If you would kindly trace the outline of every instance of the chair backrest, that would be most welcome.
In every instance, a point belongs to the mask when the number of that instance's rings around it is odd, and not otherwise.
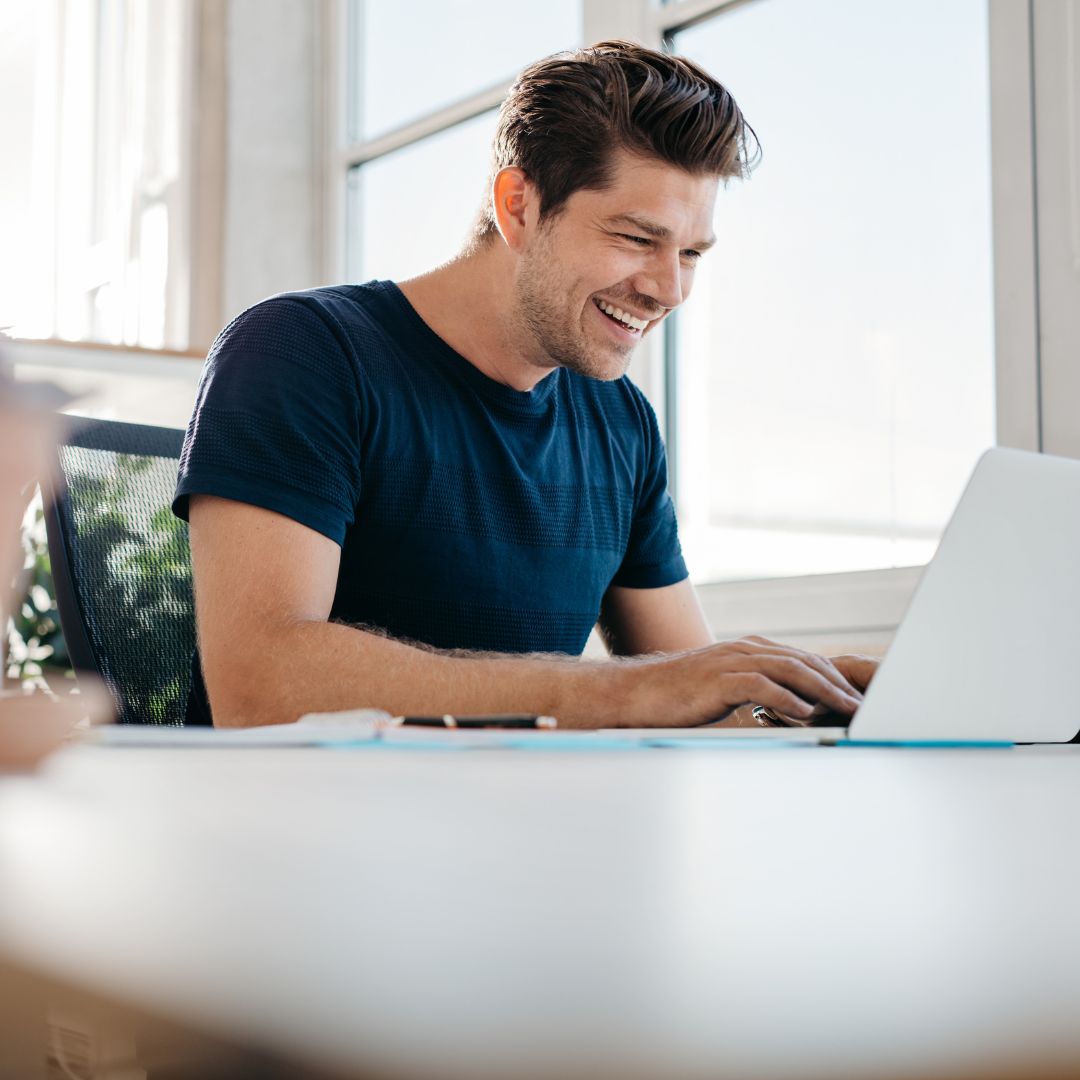
[[[180,430],[71,418],[58,445],[60,483],[56,484],[51,501],[46,493],[46,525],[58,611],[73,668],[100,674],[115,698],[120,723],[182,725],[190,682],[190,663],[195,640],[193,595],[187,525],[173,516],[170,508],[184,433]]]

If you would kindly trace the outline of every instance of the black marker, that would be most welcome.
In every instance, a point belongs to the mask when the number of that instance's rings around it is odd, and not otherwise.
[[[557,721],[554,717],[532,714],[504,714],[455,716],[450,714],[439,716],[406,716],[394,718],[397,725],[457,729],[553,729],[557,727]]]

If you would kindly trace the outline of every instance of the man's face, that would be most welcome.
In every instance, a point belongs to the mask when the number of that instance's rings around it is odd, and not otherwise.
[[[713,243],[712,222],[718,178],[691,174],[665,163],[620,152],[615,155],[612,184],[601,191],[581,190],[572,195],[561,212],[539,224],[534,215],[528,224],[528,243],[521,255],[516,284],[518,310],[525,330],[539,347],[536,364],[563,366],[586,376],[608,380],[624,375],[635,345],[690,294],[697,258]]]

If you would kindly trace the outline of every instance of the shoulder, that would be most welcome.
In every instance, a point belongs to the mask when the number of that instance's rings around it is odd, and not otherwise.
[[[277,294],[259,302],[237,315],[219,334],[206,358],[208,377],[224,369],[259,369],[280,378],[307,378],[313,375],[351,386],[362,380],[370,369],[373,359],[392,351],[397,313],[387,290],[390,283],[372,282],[362,285],[343,285]]]
[[[325,287],[277,294],[252,305],[231,320],[218,336],[212,352],[224,347],[241,348],[250,344],[263,350],[291,352],[313,345],[324,349],[330,342],[349,349],[358,338],[378,331],[385,317],[386,302],[380,287],[383,283],[373,282],[366,285]]]

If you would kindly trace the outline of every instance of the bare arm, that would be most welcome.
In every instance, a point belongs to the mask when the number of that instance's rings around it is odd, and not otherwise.
[[[643,654],[674,653],[701,648],[712,644],[714,640],[693,585],[687,579],[671,586],[652,589],[610,588],[604,599],[599,629],[610,651],[614,656],[639,656]],[[857,692],[865,692],[880,662],[875,658],[862,655],[849,654],[830,657],[830,662]],[[724,722],[725,726],[758,726],[749,707],[736,709]],[[776,645],[764,638],[752,637],[745,642],[767,647]],[[819,704],[814,713],[822,714],[832,710]],[[729,649],[740,643],[728,643]]]
[[[692,584],[687,579],[670,586],[652,589],[611,587],[605,595],[601,611],[600,628],[609,650],[615,656],[635,656],[653,653],[670,653],[705,647],[714,642]]]
[[[672,653],[709,646],[714,640],[695,590],[689,578],[670,586],[657,588],[631,588],[612,586],[604,597],[598,628],[609,651],[613,656],[627,657],[661,653]],[[722,726],[758,726],[749,705],[736,709],[720,722]]]
[[[850,714],[859,701],[856,693],[829,662],[777,645],[746,640],[691,649],[674,655],[592,663],[557,657],[528,657],[448,653],[396,641],[380,634],[329,622],[341,551],[331,540],[284,516],[252,506],[209,496],[191,497],[190,530],[200,651],[215,723],[221,727],[291,722],[306,712],[372,706],[396,713],[529,711],[557,716],[564,727],[681,726],[716,720],[747,700],[771,706],[792,716],[805,716],[818,701]]]

